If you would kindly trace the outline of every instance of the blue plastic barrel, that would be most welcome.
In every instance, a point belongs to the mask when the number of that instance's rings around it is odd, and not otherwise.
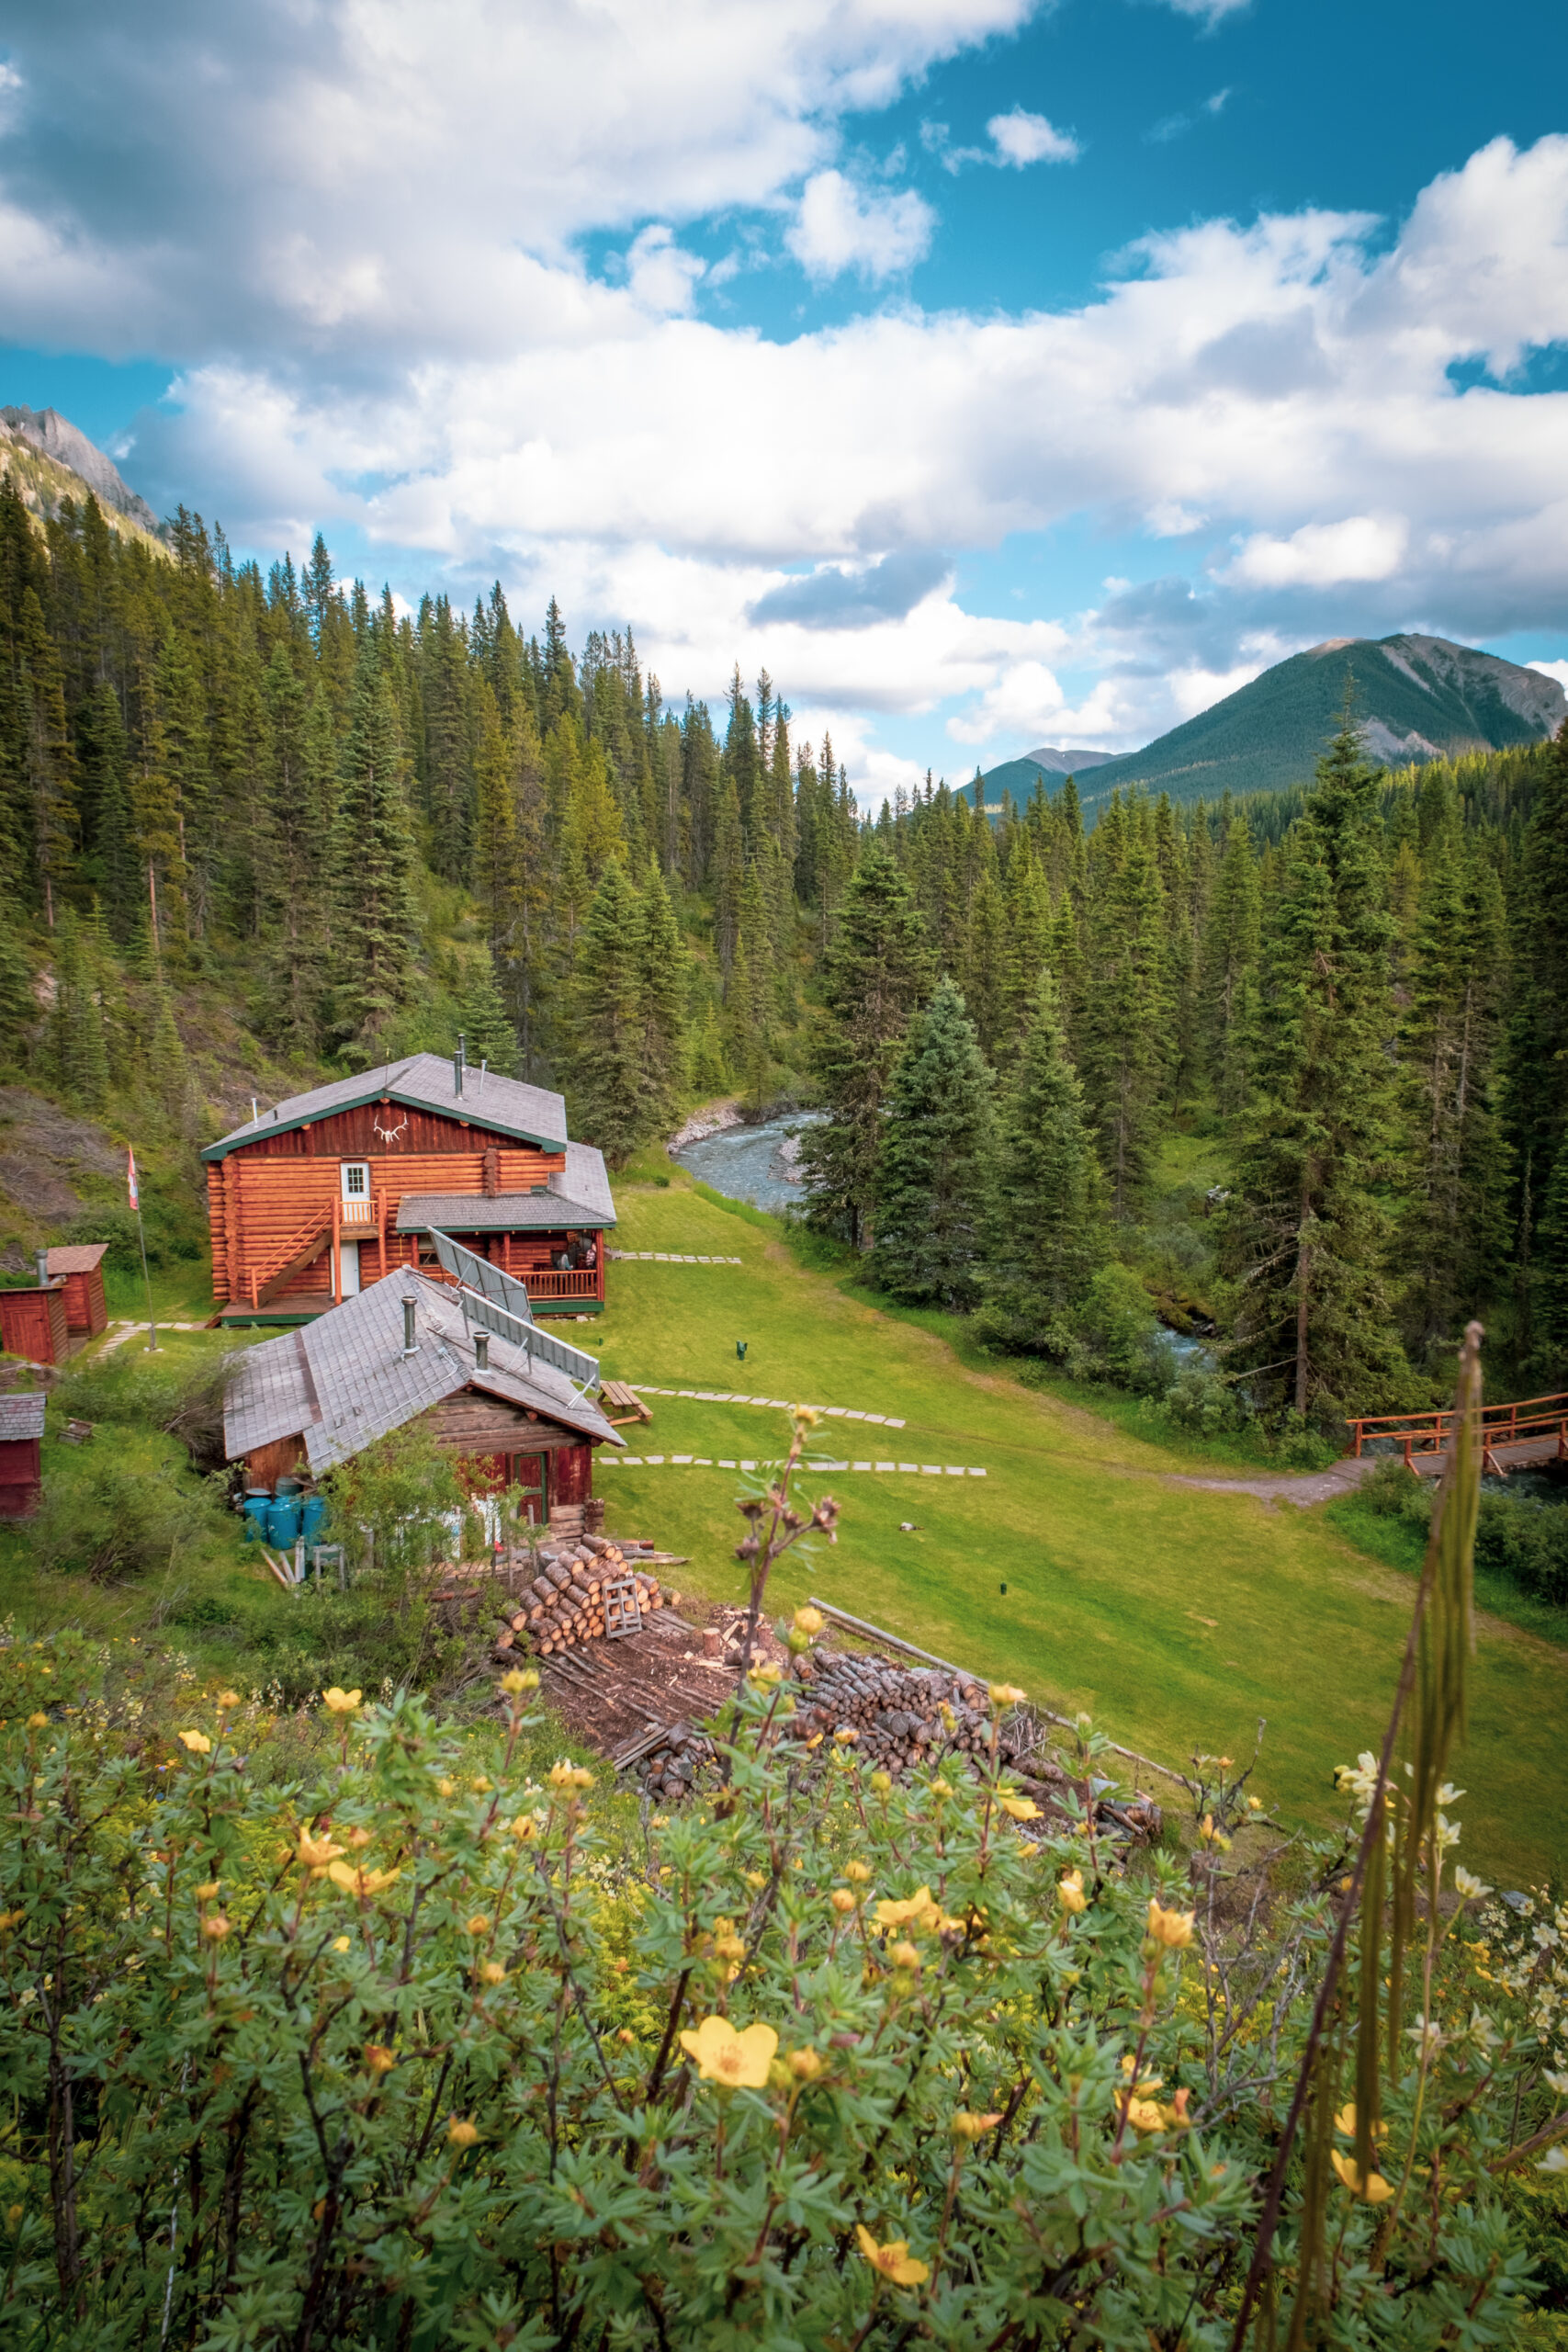
[[[297,1496],[272,1502],[268,1510],[266,1520],[268,1541],[276,1549],[290,1550],[299,1538],[300,1528],[300,1505]]]
[[[244,1541],[265,1541],[267,1532],[267,1516],[273,1506],[271,1497],[264,1492],[246,1495],[243,1498]]]
[[[303,1499],[301,1510],[301,1532],[305,1543],[309,1545],[321,1540],[321,1532],[328,1515],[328,1505],[325,1498],[319,1495],[310,1495]]]
[[[298,1478],[290,1476],[281,1476],[276,1480],[275,1490],[276,1498],[281,1500],[288,1497],[299,1495],[302,1482]]]

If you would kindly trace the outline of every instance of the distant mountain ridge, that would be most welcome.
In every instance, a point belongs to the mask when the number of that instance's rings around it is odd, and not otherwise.
[[[1423,633],[1400,633],[1381,640],[1335,639],[1290,658],[1135,753],[1093,758],[1092,788],[1078,787],[1085,807],[1106,800],[1113,789],[1139,785],[1183,802],[1304,784],[1339,723],[1348,683],[1368,756],[1391,767],[1539,742],[1554,734],[1568,715],[1568,695],[1554,678],[1493,655]],[[1032,792],[1039,764],[1032,753],[987,775],[987,799],[1006,795],[1021,804]]]
[[[127,485],[110,458],[52,407],[39,413],[24,406],[0,406],[0,473],[10,471],[25,504],[40,518],[53,514],[66,497],[78,501],[91,490],[111,528],[144,537],[163,552],[159,521],[149,503]]]

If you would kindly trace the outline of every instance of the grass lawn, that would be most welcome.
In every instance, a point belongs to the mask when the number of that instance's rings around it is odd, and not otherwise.
[[[1260,1714],[1269,1723],[1258,1785],[1292,1816],[1330,1817],[1332,1767],[1376,1742],[1387,1712],[1412,1596],[1408,1571],[1352,1544],[1317,1511],[1169,1487],[1160,1474],[1183,1465],[1213,1476],[1213,1457],[1190,1457],[1070,1400],[1032,1392],[966,1358],[945,1317],[886,1315],[838,1269],[804,1266],[768,1220],[720,1205],[677,1173],[669,1187],[622,1185],[619,1247],[740,1257],[740,1267],[614,1263],[608,1310],[589,1341],[611,1377],[861,1408],[905,1419],[901,1431],[829,1420],[818,1431],[831,1457],[985,1468],[984,1480],[853,1472],[807,1479],[807,1494],[831,1488],[844,1506],[839,1544],[785,1562],[772,1600],[782,1609],[814,1592],[958,1662],[1013,1679],[1067,1713],[1088,1708],[1115,1738],[1178,1765],[1196,1747],[1247,1755]],[[1473,1674],[1470,1745],[1459,1760],[1465,1858],[1487,1877],[1537,1877],[1565,1860],[1561,1740],[1568,1649],[1483,1615]],[[650,1534],[694,1558],[677,1580],[719,1599],[742,1595],[735,1498],[750,1481],[738,1472],[667,1465],[600,1471],[612,1529]],[[626,1430],[627,1451],[767,1461],[785,1450],[785,1418],[766,1409],[660,1397],[649,1427]]]

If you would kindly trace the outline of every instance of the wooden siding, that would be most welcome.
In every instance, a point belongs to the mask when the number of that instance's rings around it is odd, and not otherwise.
[[[6,1351],[39,1363],[61,1363],[67,1351],[67,1316],[63,1283],[42,1290],[32,1288],[0,1292],[0,1342]]]
[[[0,1518],[19,1518],[32,1513],[41,1500],[41,1445],[37,1438],[0,1441]]]
[[[388,1271],[411,1261],[410,1238],[393,1235],[400,1202],[406,1194],[485,1195],[487,1190],[523,1193],[543,1190],[549,1176],[565,1169],[565,1155],[515,1146],[475,1126],[394,1105],[373,1104],[241,1147],[207,1168],[215,1295],[238,1306],[250,1304],[252,1276],[265,1284],[288,1261],[289,1249],[318,1213],[324,1228],[341,1192],[340,1168],[344,1159],[366,1159],[371,1168],[371,1208],[378,1214],[384,1201]],[[325,1305],[333,1296],[333,1262],[330,1249],[288,1283],[288,1296]],[[373,1244],[361,1257],[361,1287],[380,1276]],[[400,1131],[391,1144],[373,1136],[376,1120]],[[350,1227],[344,1238],[368,1239],[368,1227],[356,1234]]]
[[[68,1272],[64,1277],[67,1328],[71,1331],[84,1331],[95,1336],[107,1329],[107,1317],[102,1268],[98,1266],[86,1271]]]
[[[279,1476],[291,1476],[305,1466],[305,1447],[302,1436],[295,1434],[256,1448],[245,1456],[247,1487],[272,1489]]]
[[[439,1401],[418,1419],[445,1448],[458,1454],[549,1456],[549,1498],[563,1501],[584,1501],[592,1493],[592,1444],[579,1432],[529,1415],[523,1408],[468,1388]],[[278,1476],[304,1470],[305,1447],[302,1436],[290,1436],[254,1449],[245,1456],[247,1485],[271,1487]]]

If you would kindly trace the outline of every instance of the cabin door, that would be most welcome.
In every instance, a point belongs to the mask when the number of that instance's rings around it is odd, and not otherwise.
[[[542,1527],[548,1522],[547,1458],[544,1454],[512,1455],[509,1465],[509,1483],[520,1488],[519,1515],[525,1523]]]
[[[358,1295],[361,1287],[360,1275],[360,1244],[356,1241],[341,1241],[340,1246],[341,1286],[342,1296],[345,1299]]]

